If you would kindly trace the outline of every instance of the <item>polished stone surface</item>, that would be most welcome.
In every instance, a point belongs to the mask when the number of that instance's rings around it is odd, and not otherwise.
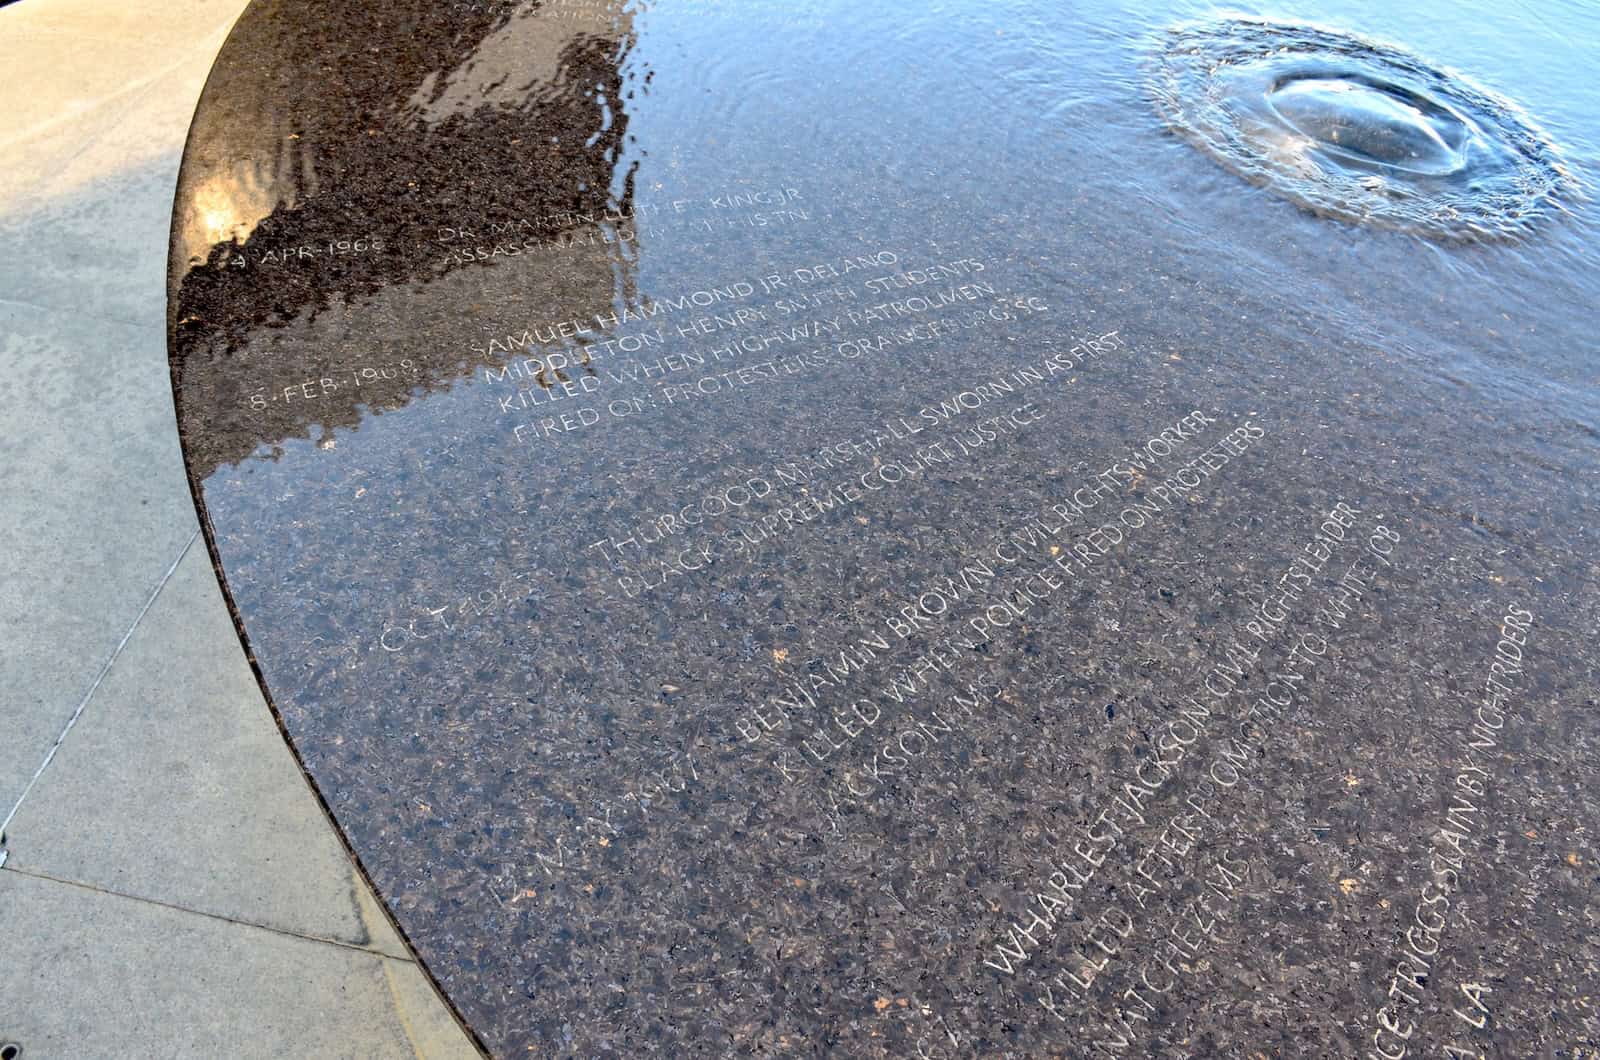
[[[477,1055],[388,926],[266,711],[202,542],[174,426],[165,323],[167,238],[184,140],[207,74],[244,0],[185,0],[112,9],[97,0],[33,0],[0,8],[8,76],[0,79],[0,345],[11,382],[0,398],[0,552],[7,558],[0,585],[0,919],[7,937],[0,969],[0,1042],[20,1044],[25,1056],[279,1056],[295,1054],[440,1058]]]
[[[1597,773],[1596,361],[1582,306],[1594,295],[1594,218],[1576,201],[1496,245],[1445,244],[1314,216],[1237,181],[1162,127],[1142,70],[1178,7],[1067,17],[1021,1],[893,13],[833,4],[333,3],[318,12],[257,0],[218,57],[185,156],[172,237],[172,368],[181,431],[209,542],[264,687],[309,775],[428,971],[494,1055],[1437,1055],[1575,1055],[1596,1047]],[[1546,65],[1528,88],[1581,184],[1595,160],[1594,95],[1578,52],[1518,39],[1502,19],[1495,55],[1538,47]],[[1384,31],[1494,80],[1494,56],[1461,54],[1422,16],[1397,15]],[[1357,107],[1318,127],[1395,117],[1386,106]]]

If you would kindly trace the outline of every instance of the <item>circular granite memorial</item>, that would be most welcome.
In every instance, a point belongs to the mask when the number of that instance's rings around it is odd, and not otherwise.
[[[256,0],[224,46],[195,117],[176,199],[170,278],[172,379],[188,468],[220,579],[283,732],[405,938],[482,1047],[493,1056],[1600,1056],[1600,723],[1596,703],[1600,415],[1595,358],[1597,90],[1587,71],[1595,16],[1568,10],[1539,23],[1485,6],[1469,35],[1428,5],[1399,12],[1346,0],[1296,12],[1333,38],[1399,40],[1438,81],[1412,82],[1358,53],[1253,87],[1249,113],[1312,144],[1299,160],[1343,181],[1354,173],[1429,193],[1495,158],[1498,131],[1449,78],[1525,109],[1549,167],[1509,237],[1482,243],[1384,227],[1216,166],[1171,119],[1173,44],[1201,11],[1177,0],[1069,13],[1045,2],[884,5],[723,0],[326,3]]]

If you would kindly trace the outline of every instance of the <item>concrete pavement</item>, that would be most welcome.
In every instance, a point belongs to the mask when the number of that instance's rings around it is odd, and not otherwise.
[[[468,1057],[477,1055],[367,892],[277,731],[242,653],[207,558],[183,473],[168,381],[165,344],[166,250],[174,185],[188,123],[207,72],[243,0],[168,0],[117,6],[98,0],[28,0],[0,8],[0,50],[9,73],[0,82],[0,359],[9,386],[0,387],[0,814],[0,920],[8,939],[0,970],[0,1043],[16,1042],[25,1057],[234,1056]]]

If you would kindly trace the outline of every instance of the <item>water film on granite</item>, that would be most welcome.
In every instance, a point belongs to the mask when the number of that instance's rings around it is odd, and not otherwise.
[[[194,121],[175,212],[170,279],[173,381],[189,472],[235,616],[284,731],[381,898],[448,998],[494,1056],[1600,1056],[1600,721],[1596,715],[1600,418],[1594,336],[1596,100],[1579,12],[1561,35],[1486,6],[1470,41],[1426,8],[1395,13],[1335,0],[1281,23],[1213,19],[1180,0],[1075,13],[1025,0],[914,6],[703,0],[293,4],[256,0],[221,53]]]

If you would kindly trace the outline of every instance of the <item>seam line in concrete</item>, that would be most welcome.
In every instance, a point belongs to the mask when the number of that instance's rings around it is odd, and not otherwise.
[[[64,307],[47,305],[29,301],[0,297],[0,305],[6,305],[29,309],[39,312],[60,315],[70,314],[79,318],[113,324],[133,330],[159,330],[163,325],[145,320],[135,320],[112,315],[91,312],[79,313]]]
[[[0,866],[4,865],[4,846],[6,830],[24,802],[48,767],[134,633],[200,534],[198,527],[179,551],[178,555],[159,580],[117,645],[105,662],[33,775],[0,825]]]
[[[71,887],[101,895],[148,905],[171,911],[200,917],[249,929],[258,930],[282,937],[324,945],[403,964],[415,964],[412,960],[360,945],[336,939],[286,930],[259,923],[114,890],[93,884],[64,878],[32,870],[13,868],[0,869],[0,874],[8,873],[44,882]]]
[[[390,964],[384,964],[383,968],[385,981],[393,1001],[393,1011],[416,1060],[428,1060],[422,1049],[416,1033],[401,1001],[401,992],[395,979],[394,970]]]
[[[192,53],[187,51],[177,59],[143,78],[98,98],[87,108],[43,120],[0,141],[0,147],[8,148],[45,136],[63,124],[82,120],[89,115],[130,97],[136,97],[168,75],[192,62]],[[102,43],[114,43],[116,38],[90,34],[78,39],[87,39]],[[24,27],[16,31],[19,38],[40,35]],[[90,143],[73,157],[78,157],[94,143]],[[201,48],[212,39],[209,34],[203,41]],[[71,36],[69,32],[55,36]]]

